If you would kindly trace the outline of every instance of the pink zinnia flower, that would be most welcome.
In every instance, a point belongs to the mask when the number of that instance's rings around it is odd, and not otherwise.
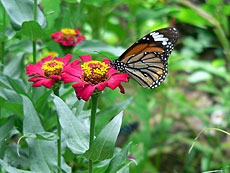
[[[121,82],[127,82],[128,73],[117,73],[118,71],[113,68],[109,64],[110,60],[105,58],[103,61],[92,60],[90,55],[82,55],[78,56],[82,59],[83,64],[82,65],[76,64],[78,63],[73,64],[70,66],[65,66],[62,74],[60,75],[62,76],[65,83],[72,82],[78,82],[72,85],[74,88],[78,99],[82,99],[86,101],[88,101],[90,97],[96,88],[100,91],[101,91],[106,87],[110,87],[111,89],[115,89],[116,87],[120,87],[120,92],[123,93],[125,92],[123,86],[122,88]]]
[[[40,61],[35,64],[29,64],[26,68],[26,74],[30,75],[29,76],[29,77],[34,76],[36,76],[31,78],[28,81],[34,82],[32,86],[36,87],[40,87],[42,85],[48,88],[51,88],[56,80],[58,81],[63,79],[62,78],[60,75],[62,72],[64,67],[67,66],[71,65],[73,63],[77,63],[81,62],[80,60],[76,60],[73,62],[69,64],[67,64],[70,60],[73,57],[71,56],[73,55],[69,54],[64,57],[65,58],[55,57],[53,58],[50,56],[44,58]]]
[[[59,43],[64,46],[75,46],[78,44],[76,43],[81,43],[82,40],[85,40],[85,37],[84,36],[80,36],[80,31],[75,29],[65,28],[63,30],[62,28],[60,32],[58,32],[51,34],[51,38],[55,41]]]

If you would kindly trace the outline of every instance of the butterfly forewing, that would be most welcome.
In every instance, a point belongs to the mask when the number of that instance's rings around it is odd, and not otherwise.
[[[170,28],[165,28],[154,31],[150,33],[143,37],[129,48],[116,60],[111,62],[111,66],[112,64],[118,70],[127,72],[131,78],[133,78],[137,83],[146,88],[154,88],[158,87],[165,78],[168,72],[168,58],[174,48],[176,42],[178,37],[178,33],[176,28],[172,28],[168,27]]]

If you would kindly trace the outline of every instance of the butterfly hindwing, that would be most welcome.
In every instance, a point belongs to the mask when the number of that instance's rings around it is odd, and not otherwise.
[[[132,78],[139,84],[145,88],[154,88],[158,87],[165,78],[168,72],[168,66],[167,62],[162,62],[161,58],[157,57],[154,53],[150,52],[141,53],[131,56],[126,63],[126,67],[125,70],[129,75]]]

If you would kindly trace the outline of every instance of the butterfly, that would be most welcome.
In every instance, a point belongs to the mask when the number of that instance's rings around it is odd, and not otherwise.
[[[145,88],[153,89],[159,87],[166,77],[168,73],[168,59],[175,45],[178,38],[178,32],[176,28],[168,27],[151,32],[143,37],[126,50],[118,59],[109,62],[111,66],[113,66],[117,70],[121,72],[125,72],[140,85]]]

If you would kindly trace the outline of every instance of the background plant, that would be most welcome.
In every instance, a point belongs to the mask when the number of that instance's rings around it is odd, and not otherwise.
[[[1,5],[0,21],[1,61],[3,65],[0,80],[0,102],[1,106],[0,127],[0,163],[2,172],[12,172],[20,169],[36,171],[43,171],[48,169],[43,166],[47,164],[49,169],[55,168],[55,140],[56,112],[53,106],[59,103],[71,114],[70,118],[88,119],[90,104],[83,101],[77,101],[71,86],[61,87],[60,96],[68,106],[61,102],[53,102],[51,91],[41,87],[32,89],[25,74],[25,66],[33,60],[31,40],[36,40],[37,59],[45,57],[49,51],[58,52],[60,57],[66,56],[57,42],[51,41],[50,34],[66,27],[80,29],[86,40],[75,47],[73,55],[76,59],[78,55],[91,53],[95,59],[103,59],[105,55],[111,59],[115,59],[131,44],[145,34],[156,29],[169,26],[173,22],[181,34],[178,43],[169,60],[169,75],[162,86],[153,90],[143,89],[131,80],[125,85],[126,95],[119,94],[119,90],[105,90],[101,95],[96,117],[96,136],[110,120],[122,110],[124,110],[123,125],[138,121],[139,128],[122,147],[121,152],[117,147],[115,153],[127,153],[129,147],[129,155],[135,156],[138,166],[127,160],[119,167],[120,171],[141,172],[195,172],[215,170],[227,170],[229,166],[229,140],[227,135],[213,131],[209,131],[200,137],[190,154],[188,154],[188,150],[199,131],[207,127],[216,127],[229,131],[230,98],[229,51],[229,26],[230,6],[229,1],[222,0],[192,1],[178,1],[155,0],[141,1],[121,0],[111,1],[103,0],[97,1],[87,0],[83,1],[67,0],[46,0],[38,1],[38,22],[33,21],[33,7],[33,2],[25,0],[18,2],[18,0],[1,0]],[[77,172],[87,170],[87,162],[84,158],[78,157],[85,149],[78,150],[79,146],[67,144],[63,133],[62,149],[63,155],[63,169],[67,172]],[[104,166],[110,161],[106,160],[101,162],[97,162],[95,172],[101,172],[111,168],[111,166]],[[18,143],[20,158],[17,153],[17,141],[26,134]],[[44,153],[44,157],[37,151],[38,145]],[[33,151],[34,155],[28,154],[28,150]],[[67,117],[63,117],[65,123]],[[46,149],[49,143],[50,149]]]

